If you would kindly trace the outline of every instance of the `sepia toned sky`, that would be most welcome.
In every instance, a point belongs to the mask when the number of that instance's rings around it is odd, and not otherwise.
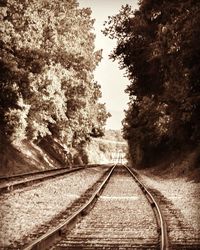
[[[94,25],[96,37],[96,49],[103,49],[103,58],[101,62],[97,68],[95,72],[95,79],[101,86],[103,96],[101,101],[106,103],[107,110],[111,113],[112,117],[108,119],[106,127],[108,129],[122,129],[121,121],[124,116],[123,110],[127,108],[128,95],[124,93],[125,88],[128,83],[128,79],[123,76],[123,71],[119,70],[117,62],[112,62],[108,57],[108,56],[115,46],[115,42],[107,37],[105,37],[101,31],[103,28],[103,24],[108,18],[106,17],[114,15],[118,13],[122,5],[130,4],[135,10],[137,7],[137,0],[78,0],[80,7],[90,7],[92,10],[92,17],[96,20]]]

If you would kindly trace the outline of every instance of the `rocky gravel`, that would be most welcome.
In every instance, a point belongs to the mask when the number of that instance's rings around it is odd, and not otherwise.
[[[155,194],[157,199],[160,203],[166,217],[168,226],[169,234],[169,238],[172,245],[181,244],[180,248],[187,245],[191,247],[194,246],[192,249],[200,249],[200,190],[200,183],[195,183],[194,181],[190,181],[185,178],[164,178],[153,175],[151,175],[146,171],[140,171],[143,183],[145,183]],[[173,249],[179,249],[178,246]]]
[[[90,168],[76,172],[71,173],[54,179],[48,180],[39,184],[17,190],[10,193],[2,194],[0,197],[0,248],[12,246],[13,247],[22,239],[28,235],[33,231],[37,230],[37,228],[53,219],[57,214],[61,212],[67,207],[68,207],[99,179],[107,169],[105,166],[103,169],[99,168]]]
[[[116,250],[118,245],[130,247],[142,245],[149,245],[149,249],[152,244],[157,244],[158,242],[157,226],[155,217],[152,209],[138,186],[128,172],[124,170],[125,172],[116,171],[109,181],[102,194],[99,198],[96,204],[89,213],[89,214],[82,219],[71,232],[67,233],[67,236],[58,244],[56,249],[63,245],[67,249],[71,249],[72,246],[81,247],[81,249],[90,249],[86,247],[95,247],[93,249],[102,249],[107,245],[115,245]],[[110,249],[108,246],[106,249]],[[127,249],[126,247],[121,249]]]

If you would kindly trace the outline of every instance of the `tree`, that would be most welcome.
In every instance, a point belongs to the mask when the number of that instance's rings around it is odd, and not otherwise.
[[[198,145],[199,141],[199,122],[198,118],[199,114],[199,81],[197,76],[200,64],[198,43],[199,39],[199,21],[200,3],[192,0],[182,1],[169,1],[141,0],[139,3],[139,10],[132,11],[130,5],[123,6],[119,14],[109,18],[104,31],[105,35],[109,35],[111,39],[117,39],[117,45],[111,55],[111,58],[119,61],[120,68],[125,68],[129,79],[130,83],[126,90],[130,97],[129,107],[124,120],[124,136],[128,141],[133,161],[142,164],[152,163],[157,159],[158,151],[161,158],[162,152],[171,151],[175,148],[183,148],[183,145]]]
[[[75,146],[78,149],[87,139],[92,130],[97,127],[102,132],[108,115],[103,104],[98,103],[101,91],[99,86],[94,80],[93,71],[100,61],[101,57],[102,51],[95,51],[94,42],[95,36],[92,32],[94,20],[91,19],[91,10],[88,8],[80,9],[76,0],[70,0],[62,2],[55,0],[50,2],[45,0],[39,1],[36,0],[26,1],[19,0],[17,4],[14,0],[6,0],[0,10],[1,21],[0,32],[1,36],[0,41],[0,50],[1,54],[0,63],[0,70],[1,74],[0,83],[0,116],[1,120],[0,125],[2,133],[1,138],[6,137],[7,141],[21,140],[27,138],[37,142],[48,136],[56,137],[69,147]]]

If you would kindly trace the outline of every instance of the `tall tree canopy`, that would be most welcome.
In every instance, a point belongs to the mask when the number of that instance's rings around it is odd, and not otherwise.
[[[127,5],[122,7],[119,14],[108,19],[104,32],[112,39],[117,39],[117,45],[111,55],[111,58],[119,61],[120,67],[126,69],[130,84],[126,90],[130,97],[129,107],[127,111],[123,124],[124,138],[128,140],[129,147],[133,162],[140,164],[149,164],[153,162],[163,154],[161,153],[176,148],[182,149],[186,145],[198,145],[200,140],[200,82],[198,74],[200,67],[200,2],[193,0],[162,0],[158,1],[154,0],[141,0],[139,3],[139,9],[134,11]]]
[[[91,17],[91,10],[88,8],[80,9],[76,0],[61,1],[57,0],[50,1],[44,0],[6,0],[0,2],[0,121],[1,141],[4,137],[7,141],[21,140],[25,138],[32,140],[38,141],[49,135],[55,136],[68,146],[73,146],[78,148],[90,135],[95,136],[102,135],[104,127],[108,114],[105,109],[105,105],[98,102],[98,100],[101,96],[100,86],[94,81],[93,72],[101,59],[101,51],[95,51],[94,43],[95,37],[93,33],[93,25],[94,21]]]

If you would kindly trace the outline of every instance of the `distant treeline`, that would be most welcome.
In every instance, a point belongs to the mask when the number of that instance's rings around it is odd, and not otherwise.
[[[114,141],[121,142],[125,142],[122,136],[122,134],[120,130],[118,130],[108,129],[107,131],[106,129],[104,135],[102,139],[104,139]]]
[[[198,147],[200,140],[200,79],[199,75],[200,69],[200,1],[192,0],[139,0],[139,9],[134,11],[127,5],[122,7],[119,14],[109,18],[105,25],[104,33],[111,38],[117,40],[117,45],[111,54],[111,58],[119,61],[120,69],[125,69],[130,82],[126,90],[129,95],[129,107],[126,113],[123,123],[123,131],[124,137],[128,142],[131,157],[133,162],[139,165],[151,165],[163,157],[165,153],[167,157],[174,151],[181,152],[187,147]]]
[[[103,135],[105,122],[109,114],[106,112],[105,105],[98,102],[101,95],[100,85],[94,81],[93,72],[100,61],[102,57],[102,51],[95,51],[94,41],[93,26],[94,21],[91,17],[91,10],[87,8],[80,9],[77,0],[60,1],[58,0],[47,1],[29,0],[30,1],[21,0],[17,1],[13,0],[5,0],[0,2],[0,134],[1,146],[16,141],[21,141],[26,138],[37,143],[49,137],[48,136],[59,139],[67,148],[74,148],[79,150],[86,141],[92,136],[98,137]]]

